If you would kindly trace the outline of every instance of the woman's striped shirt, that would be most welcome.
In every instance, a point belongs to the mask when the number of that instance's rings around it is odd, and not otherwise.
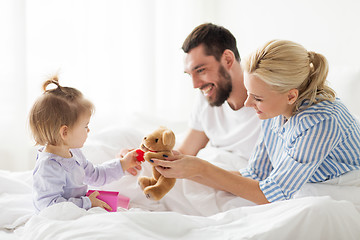
[[[322,182],[339,176],[345,173],[353,170],[360,169],[360,123],[350,113],[343,103],[337,99],[333,102],[329,101],[323,101],[312,106],[294,115],[284,124],[285,118],[281,115],[271,119],[264,120],[262,124],[262,134],[246,169],[240,170],[240,172],[243,176],[252,178],[259,181],[260,188],[266,197],[270,202],[289,199],[307,182]],[[303,106],[308,105],[305,102]]]

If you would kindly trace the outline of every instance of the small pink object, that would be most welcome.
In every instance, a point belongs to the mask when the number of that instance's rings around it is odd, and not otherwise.
[[[95,191],[97,191],[101,194],[97,196],[98,199],[103,201],[107,203],[112,209],[111,213],[112,212],[116,212],[117,211],[117,207],[121,207],[125,209],[128,209],[130,200],[129,198],[125,196],[119,195],[119,192],[109,191],[93,190],[89,190],[86,195],[87,197]]]

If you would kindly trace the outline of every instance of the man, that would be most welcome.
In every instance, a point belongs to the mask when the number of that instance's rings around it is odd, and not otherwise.
[[[243,158],[248,159],[258,137],[260,130],[260,123],[253,109],[248,108],[244,108],[244,103],[247,97],[247,93],[243,83],[243,73],[240,64],[240,56],[237,49],[236,40],[226,28],[209,23],[205,23],[195,28],[188,36],[184,42],[182,48],[185,53],[185,72],[191,76],[194,88],[198,88],[201,92],[198,97],[190,119],[190,130],[178,150],[184,154],[191,155],[195,155],[209,143],[209,146],[231,152]]]
[[[243,80],[243,73],[240,63],[240,58],[236,45],[236,40],[226,28],[209,23],[196,27],[185,40],[182,48],[186,54],[185,59],[185,72],[191,76],[194,88],[198,88],[202,91],[195,104],[190,120],[190,129],[188,133],[175,156],[167,157],[166,160],[152,159],[154,165],[159,172],[166,177],[191,180],[213,189],[221,190],[239,197],[230,200],[231,204],[227,203],[220,205],[244,206],[250,204],[242,200],[247,200],[256,204],[269,203],[260,189],[258,181],[248,178],[242,177],[239,170],[245,167],[257,141],[260,130],[260,122],[254,110],[243,106],[248,96]],[[186,181],[182,181],[184,185],[179,191],[186,193],[186,189],[190,188],[194,190],[186,195],[191,196],[198,191],[207,191],[211,196],[212,190],[202,187],[191,188],[195,185]]]
[[[196,27],[188,36],[184,42],[182,48],[186,55],[184,64],[185,72],[191,76],[194,88],[198,88],[201,92],[197,97],[190,119],[190,128],[182,143],[178,149],[179,152],[186,155],[199,156],[210,161],[216,165],[231,170],[238,170],[246,164],[254,147],[260,131],[260,122],[253,109],[244,107],[244,103],[247,97],[247,92],[243,83],[243,73],[240,64],[240,56],[236,44],[236,39],[228,30],[223,27],[209,23],[205,23]],[[129,172],[133,175],[137,174],[137,169],[130,169]]]
[[[258,183],[251,179],[246,179],[247,183],[240,187],[237,180],[241,178],[239,170],[245,167],[257,140],[260,130],[260,122],[253,109],[244,107],[244,103],[247,98],[247,93],[243,81],[243,72],[240,65],[240,57],[236,45],[236,39],[226,28],[209,23],[205,23],[195,28],[184,41],[182,48],[185,53],[184,71],[192,77],[193,87],[200,90],[190,118],[190,129],[178,149],[171,161],[164,161],[153,159],[155,166],[162,166],[166,168],[157,167],[158,171],[167,177],[184,178],[177,181],[174,187],[160,202],[144,201],[144,196],[139,196],[137,191],[129,187],[124,193],[135,192],[131,196],[133,205],[156,211],[167,210],[194,215],[207,215],[230,209],[234,207],[245,206],[267,202],[258,187]],[[255,190],[250,199],[239,198],[238,191],[246,189],[248,187]],[[139,168],[129,171],[132,175],[136,175]],[[122,184],[122,186],[131,186],[130,181]]]

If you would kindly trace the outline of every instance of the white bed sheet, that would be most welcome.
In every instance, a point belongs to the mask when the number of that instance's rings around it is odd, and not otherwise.
[[[297,195],[297,199],[259,206],[225,192],[216,190],[187,180],[178,180],[175,186],[161,201],[157,202],[146,199],[137,184],[136,177],[129,175],[100,189],[115,190],[131,198],[130,210],[118,209],[117,213],[110,213],[98,208],[93,208],[88,211],[81,209],[70,203],[63,203],[54,205],[44,210],[38,215],[33,214],[31,195],[32,177],[31,171],[15,173],[17,172],[0,171],[0,209],[1,213],[0,224],[0,239],[201,239],[360,239],[360,190],[359,181],[352,181],[360,177],[360,172],[349,175],[337,180],[340,185],[326,184],[307,184]],[[91,161],[99,163],[112,157],[122,147],[138,146],[143,134],[129,130],[112,129],[93,136],[84,148],[84,153]],[[225,152],[217,152],[213,149],[208,149],[199,154],[204,158],[208,159],[217,165],[229,169],[237,169],[247,163]],[[150,175],[150,166],[144,163],[142,175]]]
[[[109,213],[99,209],[83,210],[69,203],[58,204],[48,208],[39,215],[31,218],[24,227],[15,232],[25,239],[158,239],[359,239],[360,216],[351,203],[333,200],[328,197],[310,197],[261,206],[237,208],[208,217],[183,215],[175,212],[150,212],[133,210],[125,212]]]

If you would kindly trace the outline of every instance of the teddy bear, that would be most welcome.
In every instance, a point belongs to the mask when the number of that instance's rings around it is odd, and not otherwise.
[[[175,134],[169,129],[165,127],[159,127],[158,129],[143,138],[142,143],[139,149],[135,151],[138,153],[138,160],[141,161],[145,160],[149,161],[153,158],[160,159],[164,159],[164,155],[167,156],[173,156],[172,150],[175,144]],[[152,177],[141,176],[138,180],[138,182],[145,195],[148,199],[155,200],[159,200],[165,196],[165,194],[169,192],[175,184],[176,180],[175,178],[166,178],[159,173],[153,165],[152,170]]]

